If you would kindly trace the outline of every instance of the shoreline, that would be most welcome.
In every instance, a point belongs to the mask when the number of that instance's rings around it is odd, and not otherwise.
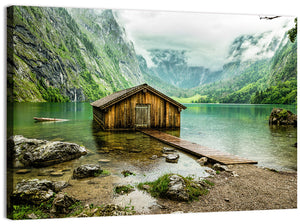
[[[183,202],[177,202],[165,199],[158,199],[158,203],[162,209],[156,209],[153,214],[184,213],[210,212],[233,211],[265,210],[280,209],[297,209],[297,171],[276,171],[249,164],[244,164],[242,165],[232,165],[228,166],[235,175],[225,171],[208,178],[207,179],[215,183],[208,195],[201,196],[198,201],[191,202],[187,203]]]
[[[136,211],[135,215],[171,214],[174,213],[198,213],[207,212],[236,211],[262,210],[283,209],[297,209],[297,171],[277,171],[273,169],[265,168],[250,164],[239,164],[237,165],[227,165],[229,171],[221,171],[217,174],[204,178],[214,183],[207,195],[200,196],[198,200],[190,202],[175,201],[167,199],[157,198],[153,198],[148,195],[148,200],[153,201],[147,205],[153,204],[146,211]],[[111,190],[103,181],[104,185],[96,188],[105,188],[108,198],[112,197]],[[88,204],[91,199],[92,195],[88,194],[89,198],[80,198],[83,202]],[[122,200],[131,200],[130,194],[128,195],[122,195]],[[71,194],[71,189],[66,188],[62,191]],[[134,200],[131,204],[134,205]],[[77,194],[73,192],[74,196]]]
[[[224,171],[217,171],[215,174],[205,178],[205,179],[215,184],[209,188],[209,193],[201,196],[199,196],[199,200],[186,202],[182,201],[176,201],[164,198],[153,198],[148,194],[136,189],[133,194],[120,195],[115,195],[113,187],[115,186],[108,183],[106,178],[115,178],[112,176],[103,177],[95,179],[91,177],[81,181],[72,180],[68,181],[69,187],[62,189],[61,194],[70,196],[80,201],[82,210],[78,213],[74,212],[62,214],[56,217],[50,210],[44,212],[45,217],[54,217],[58,218],[71,217],[91,217],[137,215],[172,214],[214,212],[230,211],[270,210],[277,209],[297,209],[297,171],[276,171],[271,169],[259,167],[252,164],[240,164],[238,165],[228,165]],[[140,205],[147,209],[142,211],[135,207],[136,200],[140,201],[144,199]],[[119,198],[119,204],[117,203],[110,203],[112,198]],[[132,199],[134,194],[139,194],[140,198]],[[31,213],[24,217],[30,218]],[[112,207],[116,212],[111,212]],[[88,183],[89,189],[85,188]],[[131,203],[124,204],[126,201]]]

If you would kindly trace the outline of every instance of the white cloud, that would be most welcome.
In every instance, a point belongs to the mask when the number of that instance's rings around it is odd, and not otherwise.
[[[194,65],[206,66],[212,69],[218,69],[225,61],[229,46],[236,37],[243,34],[252,34],[264,32],[270,30],[282,29],[283,24],[289,21],[293,21],[294,17],[282,17],[272,20],[260,20],[258,15],[246,15],[206,13],[161,12],[152,11],[121,10],[117,12],[119,21],[125,28],[128,36],[134,43],[135,48],[138,54],[142,54],[146,58],[148,65],[152,66],[147,50],[152,48],[186,50],[189,64]],[[292,27],[290,26],[285,29],[287,30]]]

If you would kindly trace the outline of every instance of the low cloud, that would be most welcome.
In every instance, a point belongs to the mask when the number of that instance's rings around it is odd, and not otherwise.
[[[118,21],[124,26],[128,36],[133,42],[137,53],[143,55],[147,61],[148,65],[153,67],[148,50],[151,49],[164,49],[185,50],[190,65],[204,66],[214,70],[219,69],[226,61],[226,57],[228,53],[230,45],[236,37],[245,34],[255,34],[272,30],[282,30],[283,25],[289,23],[284,29],[289,30],[292,26],[293,17],[282,17],[272,20],[261,20],[258,15],[244,15],[196,13],[168,12],[144,11],[126,10],[115,11]]]

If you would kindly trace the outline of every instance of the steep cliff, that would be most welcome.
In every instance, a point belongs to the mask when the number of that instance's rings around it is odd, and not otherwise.
[[[128,40],[124,29],[118,25],[111,10],[93,10],[38,7],[13,6],[8,9],[7,29],[8,37],[8,61],[8,101],[30,101],[34,102],[49,101],[61,102],[66,101],[87,101],[96,99],[118,90],[144,82],[140,71],[132,43]]]

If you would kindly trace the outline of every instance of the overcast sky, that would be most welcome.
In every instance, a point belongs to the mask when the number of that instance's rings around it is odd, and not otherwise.
[[[219,68],[224,64],[228,49],[233,40],[240,35],[245,34],[253,34],[273,30],[281,30],[284,24],[290,24],[284,29],[289,29],[293,27],[293,23],[294,17],[282,17],[271,20],[260,19],[258,15],[216,14],[218,13],[193,13],[171,12],[145,11],[127,10],[115,11],[119,21],[125,28],[128,37],[134,44],[136,52],[144,56],[147,60],[148,66],[152,66],[148,51],[147,50],[155,48],[164,49],[170,49],[187,50],[188,64],[193,65],[205,66],[214,70]]]

